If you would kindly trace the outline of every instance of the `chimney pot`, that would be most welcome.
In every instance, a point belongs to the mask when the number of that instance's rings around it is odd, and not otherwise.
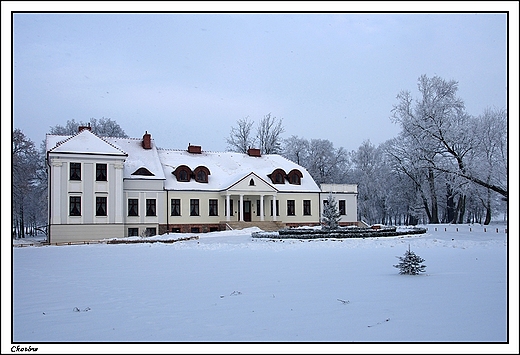
[[[190,153],[197,154],[201,154],[201,146],[195,145],[193,145],[189,144],[188,148],[188,152]]]
[[[87,126],[81,125],[78,127],[78,133],[82,131],[83,130],[87,129],[87,130],[91,131],[91,127],[89,122]]]
[[[146,130],[144,136],[143,134],[142,147],[145,149],[150,149],[152,148],[151,143],[151,134],[149,134]]]
[[[257,157],[261,157],[261,154],[260,149],[256,148],[249,148],[248,151],[248,155],[250,156]]]

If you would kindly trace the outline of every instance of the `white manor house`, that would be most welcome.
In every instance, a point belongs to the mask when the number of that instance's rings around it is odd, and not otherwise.
[[[333,193],[341,215],[340,225],[357,225],[357,185],[325,184],[318,186],[305,168],[279,155],[262,155],[259,149],[249,149],[247,154],[232,152],[204,152],[200,146],[190,144],[186,150],[159,149],[147,131],[141,138],[98,137],[90,131],[90,127],[80,126],[77,134],[70,136],[46,135],[46,142],[48,173],[48,243],[88,241],[133,236],[146,236],[169,233],[200,233],[257,226],[264,230],[274,230],[285,227],[312,226],[320,224],[324,201]]]

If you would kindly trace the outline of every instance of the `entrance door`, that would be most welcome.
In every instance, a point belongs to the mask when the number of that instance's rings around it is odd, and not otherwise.
[[[244,211],[244,221],[249,222],[251,221],[251,201],[243,201],[244,203],[244,207],[243,205]]]

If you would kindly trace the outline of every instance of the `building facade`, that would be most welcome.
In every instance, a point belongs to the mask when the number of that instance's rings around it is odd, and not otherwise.
[[[73,242],[170,233],[200,233],[252,226],[274,228],[319,225],[324,201],[331,192],[336,196],[342,217],[341,225],[357,224],[357,185],[317,185],[305,168],[279,155],[262,155],[258,149],[250,149],[247,154],[231,152],[206,152],[199,146],[190,144],[186,150],[158,149],[148,131],[140,138],[97,137],[88,127],[80,127],[79,133],[72,136],[46,135],[47,151],[49,215],[49,243]]]

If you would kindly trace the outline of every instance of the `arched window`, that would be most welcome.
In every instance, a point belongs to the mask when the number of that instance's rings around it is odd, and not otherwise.
[[[208,183],[208,175],[210,175],[210,172],[208,168],[204,166],[198,166],[194,171],[195,180],[200,183]]]
[[[285,182],[285,180],[286,174],[284,170],[280,168],[276,169],[268,176],[269,176],[273,184],[284,184]]]
[[[190,168],[185,165],[181,165],[176,168],[175,171],[171,172],[176,176],[178,182],[189,182],[191,178],[192,172]]]
[[[255,183],[253,178],[252,177],[249,183],[250,186],[255,186]]]
[[[298,169],[294,169],[290,171],[288,175],[288,179],[290,184],[300,185],[301,183],[301,179],[303,176],[303,175]]]

